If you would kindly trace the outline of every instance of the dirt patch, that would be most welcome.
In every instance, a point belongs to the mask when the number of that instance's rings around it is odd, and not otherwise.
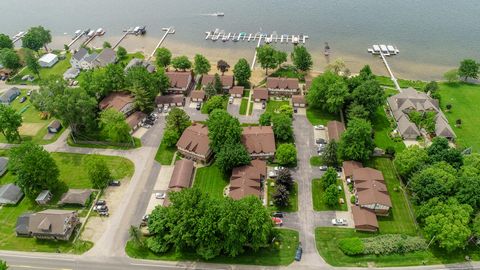
[[[143,136],[148,130],[148,129],[142,127],[138,128],[133,134],[133,138],[134,137],[141,139]]]
[[[45,124],[41,123],[23,123],[19,130],[20,135],[29,136],[34,136],[43,128]]]

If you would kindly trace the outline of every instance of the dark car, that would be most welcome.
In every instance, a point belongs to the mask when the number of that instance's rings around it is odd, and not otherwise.
[[[273,212],[272,215],[273,217],[282,218],[284,217],[284,213],[282,212]]]
[[[27,99],[25,96],[21,98],[19,102],[22,103],[24,103]]]
[[[198,110],[202,109],[201,108],[201,103],[197,103],[196,108]]]
[[[114,180],[109,182],[109,186],[120,186],[121,184],[121,182],[117,180]]]
[[[302,260],[301,259],[303,250],[302,251],[301,243],[297,248],[295,256],[295,260],[298,261]]]
[[[104,216],[108,217],[109,215],[108,209],[107,211],[100,211],[98,212],[100,216]]]
[[[106,201],[104,200],[99,200],[95,202],[95,205],[106,205]]]
[[[266,103],[264,100],[262,103],[262,109],[265,109],[266,107]]]
[[[326,144],[326,140],[322,138],[318,138],[317,140],[316,138],[316,144]]]
[[[295,114],[296,113],[298,112],[298,108],[296,107],[295,106],[293,110]]]

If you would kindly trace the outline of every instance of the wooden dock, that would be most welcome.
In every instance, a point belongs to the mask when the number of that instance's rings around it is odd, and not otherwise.
[[[133,32],[127,31],[122,35],[122,36],[112,47],[113,50],[125,39],[127,35],[132,34],[133,34]]]
[[[175,32],[175,30],[173,26],[171,26],[167,28],[162,28],[163,31],[165,31],[165,33],[156,46],[152,52],[147,59],[148,62],[155,54],[155,53],[157,50],[162,44],[166,38],[169,34],[174,34]]]
[[[302,34],[294,34],[296,35],[289,34],[285,34],[279,35],[275,33],[269,34],[257,32],[258,33],[248,33],[244,32],[236,33],[228,32],[228,33],[223,30],[216,29],[213,31],[206,31],[205,33],[206,35],[205,40],[210,40],[214,41],[221,40],[225,42],[228,41],[246,41],[248,42],[263,39],[267,44],[272,43],[290,43],[297,44],[301,43],[305,44],[309,36]]]
[[[398,82],[391,69],[387,61],[385,56],[382,51],[380,51],[380,55],[386,67],[388,72],[389,72],[391,80],[392,80],[396,88],[400,93],[402,90],[398,83]]]
[[[253,70],[256,62],[257,56],[257,51],[255,48],[255,51],[251,66],[251,70]],[[263,36],[261,35],[258,40],[258,42],[256,48],[260,47],[261,45],[261,43]]]
[[[27,33],[29,31],[26,31],[22,33],[23,32],[21,32],[14,37],[12,38],[12,42],[13,44],[17,42],[23,38]]]
[[[86,34],[84,33],[86,32],[83,32],[79,34],[67,45],[69,49],[76,41],[77,41]]]

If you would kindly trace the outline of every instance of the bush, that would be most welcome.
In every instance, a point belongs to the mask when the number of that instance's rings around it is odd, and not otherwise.
[[[356,199],[355,195],[351,195],[350,200],[351,204],[355,204],[356,203]]]
[[[380,235],[375,237],[367,238],[362,239],[364,245],[364,249],[363,254],[368,254],[383,255],[395,253],[401,254],[404,253],[422,250],[424,250],[427,248],[427,244],[425,240],[419,237],[414,237],[405,235],[395,234],[388,234],[384,235]]]
[[[392,146],[388,146],[387,148],[386,146],[385,152],[387,155],[394,156],[396,151],[395,152],[395,148]]]
[[[349,238],[341,239],[339,242],[339,247],[342,252],[347,255],[351,256],[364,254],[364,244],[361,238],[356,237],[354,238]]]

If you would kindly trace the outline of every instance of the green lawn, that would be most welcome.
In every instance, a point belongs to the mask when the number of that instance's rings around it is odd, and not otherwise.
[[[208,114],[206,109],[208,108],[205,106],[208,102],[208,99],[207,101],[202,103],[201,110],[200,110],[202,114]],[[226,110],[228,105],[228,97],[226,96],[222,96],[223,98],[223,109]]]
[[[270,112],[273,113],[277,110],[283,105],[290,105],[290,102],[288,101],[270,100],[268,100],[267,103],[266,108],[266,112]]]
[[[250,94],[250,90],[246,89],[245,89],[243,93],[243,97],[247,97],[248,98]]]
[[[387,117],[383,107],[379,107],[375,113],[374,119],[373,119],[372,123],[374,131],[374,137],[375,145],[380,148],[385,150],[387,147],[391,146],[395,149],[396,153],[403,151],[406,147],[400,137],[397,142],[393,140],[389,135],[392,131],[391,125]]]
[[[71,54],[67,52],[66,58],[57,62],[53,67],[49,68],[40,68],[40,78],[31,71],[30,69],[26,68],[24,69],[13,78],[9,82],[9,84],[18,84],[22,83],[33,84],[39,84],[40,81],[49,77],[53,75],[57,75],[63,77],[63,73],[71,67],[70,62]],[[29,81],[22,81],[21,78],[25,75],[31,75],[35,77],[34,81],[30,83]]]
[[[172,160],[177,149],[174,145],[174,147],[168,147],[162,142],[159,147],[156,154],[155,159],[158,162],[162,165],[171,165],[172,161]]]
[[[319,156],[314,156],[310,158],[310,165],[313,166],[321,166],[323,162],[322,163],[322,158]]]
[[[27,95],[28,90],[21,90],[21,95],[14,100],[10,105],[13,108],[22,115],[23,125],[19,130],[23,141],[32,141],[39,144],[46,144],[54,142],[60,135],[64,130],[64,128],[58,133],[54,135],[51,139],[46,140],[44,137],[48,132],[47,127],[55,118],[45,119],[41,119],[40,112],[31,104],[30,99]],[[7,141],[3,134],[0,134],[0,143],[7,143]],[[20,97],[27,96],[27,101],[20,103]]]
[[[252,115],[253,107],[254,107],[254,103],[252,102],[250,102],[249,113],[247,114]]]
[[[118,62],[125,65],[126,65],[134,58],[144,59],[145,57],[143,53],[141,52],[136,52],[134,53],[128,53],[125,59],[124,59]]]
[[[326,112],[322,111],[321,109],[308,106],[306,110],[306,114],[307,118],[312,125],[326,125],[329,121],[336,120],[340,121],[340,115],[338,114],[333,114]]]
[[[279,68],[271,74],[270,73],[270,77],[274,77],[293,78],[304,79],[302,75],[298,72],[294,66],[283,66]]]
[[[227,186],[229,182],[229,178],[223,174],[219,167],[215,163],[209,166],[200,168],[199,167],[196,171],[194,186],[205,192],[210,194],[213,197],[223,198],[223,189]]]
[[[378,220],[381,233],[398,233],[412,235],[417,235],[417,230],[412,216],[410,213],[407,200],[400,188],[401,184],[395,173],[393,164],[391,160],[387,158],[374,158],[366,165],[382,171],[393,206],[388,217],[378,217]]]
[[[455,83],[451,84],[447,83],[440,83],[440,91],[442,108],[452,128],[457,136],[457,144],[463,147],[472,147],[475,152],[480,152],[480,134],[477,129],[480,125],[480,108],[478,105],[480,101],[480,85],[461,83]],[[455,127],[455,123],[457,119],[461,119],[462,123],[461,127]],[[446,112],[445,106],[450,103],[452,106],[451,112]]]
[[[286,229],[277,229],[278,235],[275,242],[271,246],[255,251],[247,249],[244,253],[233,258],[228,256],[221,256],[208,261],[211,263],[234,264],[259,265],[275,266],[291,264],[294,260],[295,252],[299,242],[299,235],[297,231]],[[140,259],[179,261],[205,261],[194,253],[169,252],[161,255],[153,253],[146,248],[139,248],[137,247],[129,241],[126,246],[126,252],[129,257]]]
[[[270,203],[272,200],[273,193],[275,192],[275,187],[270,185],[275,182],[274,181],[270,179],[267,183],[268,183],[268,199],[267,201],[268,209],[272,211],[294,212],[298,211],[298,183],[296,182],[294,183],[294,187],[292,191],[289,196],[289,206],[288,206],[284,208],[275,206],[275,205],[270,206]]]
[[[247,110],[248,104],[248,98],[242,98],[239,110],[239,114],[241,115],[245,115]]]
[[[428,82],[416,80],[418,81],[400,79],[396,78],[401,88],[405,88],[412,87],[416,89],[421,90],[424,88],[427,83]],[[391,81],[390,77],[384,76],[378,76],[377,74],[376,78],[378,82],[382,85],[391,87],[395,87],[394,83]]]
[[[328,206],[324,201],[323,196],[324,192],[321,187],[320,184],[321,180],[319,179],[313,179],[312,182],[312,193],[313,207],[315,211],[328,211],[332,210],[343,211],[348,211],[348,208],[344,190],[343,191],[343,186],[342,181],[341,179],[337,179],[337,185],[338,185],[342,186],[342,191],[340,194],[340,198],[344,198],[343,199],[345,203],[343,204],[337,203],[339,204],[335,207]]]

